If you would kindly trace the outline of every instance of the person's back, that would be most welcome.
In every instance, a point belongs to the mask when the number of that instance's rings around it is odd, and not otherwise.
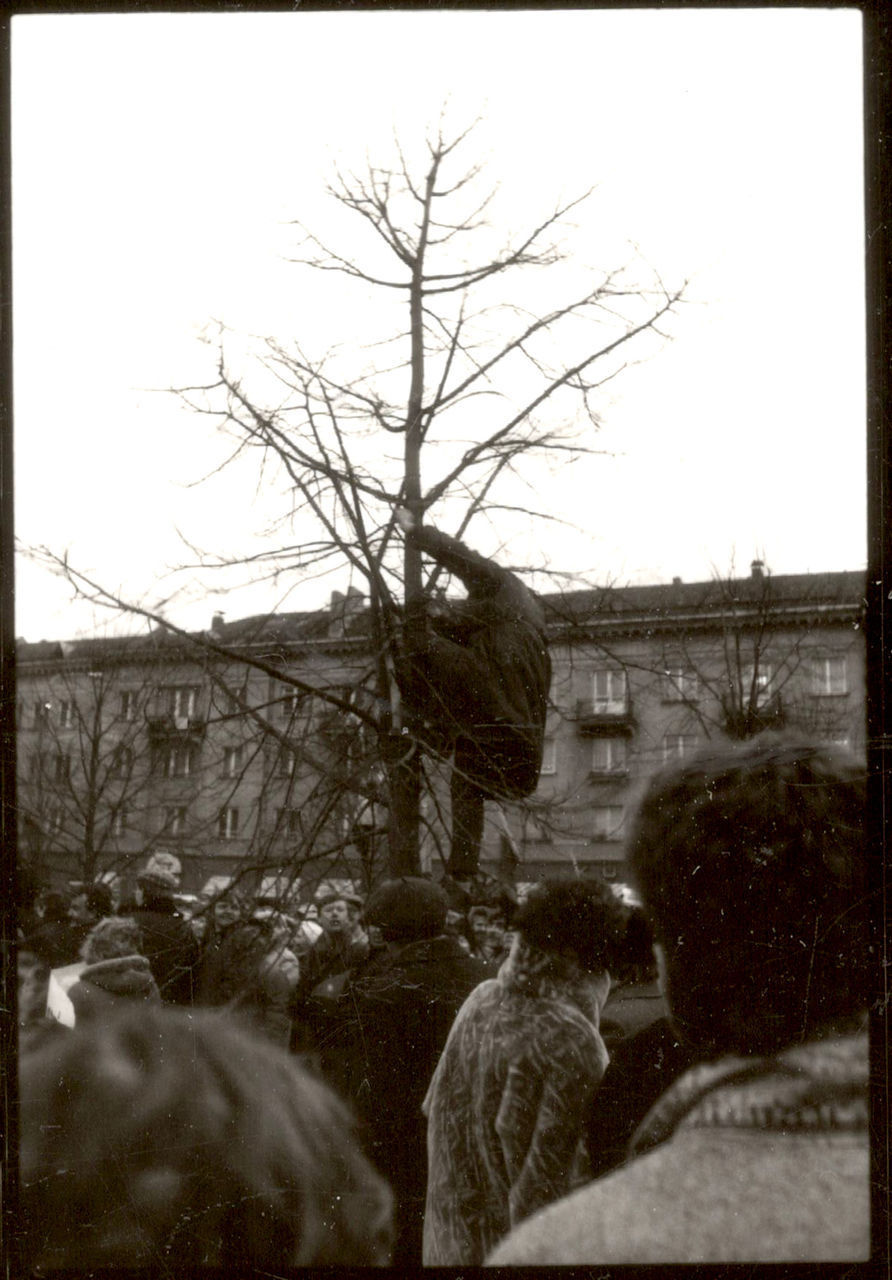
[[[632,1140],[631,1161],[526,1222],[487,1259],[494,1265],[858,1261],[870,1256],[867,1021],[868,943],[863,768],[842,752],[767,735],[656,778],[645,798],[631,839],[630,860],[654,933],[672,1020],[704,1061],[678,1077],[643,1120]]]
[[[607,1053],[598,1031],[600,1011],[609,990],[609,958],[616,953],[624,924],[624,912],[604,885],[594,882],[554,882],[532,893],[514,920],[516,931],[510,955],[497,976],[472,991],[456,1020],[427,1094],[429,1179],[424,1228],[424,1264],[478,1266],[495,1243],[517,1223],[586,1179],[587,1165],[583,1139],[584,1118],[607,1065]]]
[[[426,1177],[426,1124],[421,1104],[456,1014],[471,990],[486,977],[486,966],[463,951],[456,939],[443,933],[448,902],[440,888],[419,877],[407,877],[382,884],[369,899],[364,920],[379,929],[385,944],[374,960],[351,980],[341,1002],[340,1045],[330,1053],[333,1077],[363,1122],[371,1154],[381,1172],[390,1180],[397,1198],[397,1235],[394,1264],[420,1263]]]

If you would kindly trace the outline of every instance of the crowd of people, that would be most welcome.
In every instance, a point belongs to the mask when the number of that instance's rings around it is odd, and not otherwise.
[[[134,899],[114,904],[107,886],[87,886],[71,901],[47,891],[21,913],[19,949],[21,1248],[31,1269],[188,1264],[512,1265],[856,1261],[870,1256],[867,1012],[871,971],[863,768],[838,749],[768,735],[680,765],[652,780],[634,825],[628,854],[639,900],[632,906],[595,878],[563,878],[536,885],[519,904],[511,888],[482,876],[463,882],[409,876],[382,882],[363,899],[331,885],[313,902],[313,919],[299,919],[231,889],[191,915],[180,909],[177,860],[158,852],[141,870]],[[46,1012],[50,972],[74,965],[68,1026]]]

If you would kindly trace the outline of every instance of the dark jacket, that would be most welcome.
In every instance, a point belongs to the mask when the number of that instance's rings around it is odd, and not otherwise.
[[[178,912],[172,898],[146,898],[143,905],[127,913],[140,927],[143,953],[148,960],[154,978],[164,1003],[192,1004],[195,975],[199,959],[199,944],[188,924]]]
[[[668,1018],[668,1005],[656,979],[652,981],[624,983],[612,989],[601,1016],[600,1029],[603,1040],[612,1056],[614,1048],[627,1038],[635,1035],[657,1020]]]
[[[681,1041],[667,1017],[660,1017],[627,1038],[608,1046],[611,1059],[591,1106],[586,1127],[592,1178],[600,1177],[626,1160],[629,1144],[636,1129],[647,1113],[674,1080],[700,1059],[701,1053]],[[605,1008],[605,1017],[610,1007],[609,1000]]]
[[[288,1047],[291,1025],[288,1007],[293,984],[281,965],[276,963],[270,931],[255,923],[240,921],[209,937],[203,949],[196,984],[196,1003],[217,1007],[225,1007],[242,1020],[248,1022],[284,1048]]]
[[[339,1065],[330,1082],[348,1098],[364,1126],[370,1154],[395,1191],[397,1202],[397,1244],[394,1263],[420,1263],[427,1167],[425,1118],[421,1109],[425,1093],[458,1011],[471,991],[487,977],[487,967],[464,951],[455,938],[445,935],[396,945],[348,985],[343,1000],[345,1012]]]
[[[479,660],[479,679],[471,671],[469,688],[455,687],[449,692],[457,707],[465,691],[477,713],[471,740],[460,737],[456,745],[456,763],[497,794],[515,798],[530,794],[536,788],[541,765],[551,668],[543,610],[531,591],[511,572],[465,546],[461,541],[424,525],[408,535],[415,545],[461,579],[469,594],[451,623],[432,621],[433,627]]]
[[[41,922],[24,941],[20,948],[31,952],[50,969],[64,967],[78,962],[80,948],[89,929],[68,920],[52,920]]]
[[[160,996],[147,959],[139,954],[103,960],[89,965],[82,970],[77,981],[67,991],[74,1009],[76,1024],[104,1016],[126,1006],[133,1000],[141,1000],[151,1003],[160,1003]]]

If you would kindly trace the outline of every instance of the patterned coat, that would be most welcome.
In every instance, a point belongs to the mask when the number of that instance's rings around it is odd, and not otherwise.
[[[585,1181],[589,1173],[583,1139],[585,1118],[609,1058],[598,1031],[599,999],[591,979],[573,984],[556,979],[551,958],[516,939],[498,978],[484,982],[469,996],[456,1019],[423,1105],[428,1117],[428,1186],[424,1227],[424,1265],[479,1265],[497,1242],[526,1217]]]

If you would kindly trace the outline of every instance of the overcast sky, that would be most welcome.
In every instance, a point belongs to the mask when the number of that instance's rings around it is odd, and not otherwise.
[[[323,190],[335,167],[390,153],[394,129],[411,150],[444,106],[459,124],[481,117],[472,144],[516,229],[535,219],[552,200],[598,187],[575,222],[579,255],[607,266],[634,244],[670,285],[689,278],[689,301],[672,326],[673,341],[604,389],[597,456],[537,476],[540,501],[561,513],[565,526],[512,530],[506,560],[533,564],[533,553],[595,582],[689,581],[763,557],[775,573],[862,568],[866,557],[861,21],[857,10],[700,10],[162,14],[17,16],[12,21],[15,485],[16,529],[22,543],[48,545],[110,585],[152,604],[174,587],[165,570],[187,558],[177,532],[203,547],[239,554],[278,511],[280,493],[256,492],[246,472],[194,487],[222,455],[207,423],[162,389],[207,379],[211,349],[201,340],[213,318],[242,333],[290,337],[337,333],[341,312],[283,260],[294,248],[294,218],[324,231],[330,226]],[[347,581],[344,577],[235,591],[207,600],[195,575],[167,608],[171,621],[201,628],[217,607],[233,618],[268,608],[314,608]],[[106,622],[55,579],[23,563],[16,578],[17,633],[30,639],[73,637]]]

